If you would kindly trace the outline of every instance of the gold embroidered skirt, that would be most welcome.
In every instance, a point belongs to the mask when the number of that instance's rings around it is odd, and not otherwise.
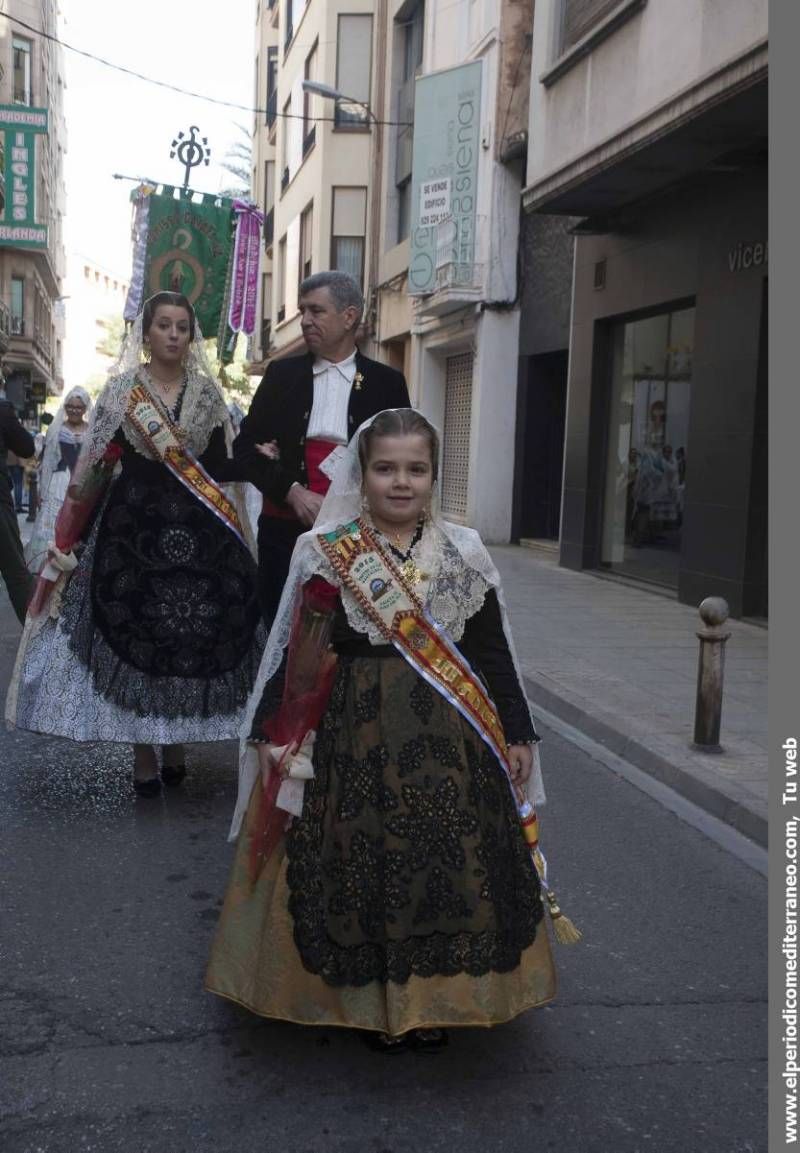
[[[555,996],[556,980],[538,883],[503,773],[471,727],[401,659],[357,659],[342,663],[315,749],[315,779],[307,784],[304,809],[253,884],[249,871],[251,839],[259,801],[257,784],[241,834],[207,974],[207,988],[261,1015],[307,1024],[354,1027],[397,1034],[424,1026],[487,1026],[505,1021]]]

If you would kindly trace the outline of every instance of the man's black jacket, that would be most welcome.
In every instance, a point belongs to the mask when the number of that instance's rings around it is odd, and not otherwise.
[[[0,474],[6,482],[10,483],[7,465],[7,454],[9,450],[15,453],[19,458],[24,459],[32,457],[35,452],[35,443],[31,434],[23,427],[18,418],[13,404],[8,400],[0,399]]]
[[[233,447],[234,456],[249,480],[274,502],[282,503],[293,482],[306,483],[304,444],[313,402],[313,355],[305,355],[273,361],[269,366],[257,390]],[[362,378],[359,389],[355,383],[351,389],[348,411],[348,432],[351,436],[361,423],[384,409],[408,407],[410,402],[404,377],[400,372],[384,364],[365,357],[357,350],[356,369]],[[280,451],[280,461],[271,461],[255,450],[255,444],[276,440]]]

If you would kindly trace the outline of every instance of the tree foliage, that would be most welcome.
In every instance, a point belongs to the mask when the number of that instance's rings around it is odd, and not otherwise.
[[[252,144],[251,132],[242,123],[234,123],[239,136],[229,147],[219,165],[234,178],[235,183],[224,190],[221,194],[233,198],[249,195],[251,186]]]

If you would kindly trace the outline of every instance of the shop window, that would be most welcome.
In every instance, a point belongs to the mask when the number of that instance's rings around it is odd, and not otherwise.
[[[695,309],[690,308],[614,325],[611,330],[612,362],[601,559],[603,566],[665,586],[677,587],[686,486]]]

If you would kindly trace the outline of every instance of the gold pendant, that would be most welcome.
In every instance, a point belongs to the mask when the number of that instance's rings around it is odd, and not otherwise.
[[[413,559],[409,558],[403,564],[401,570],[405,580],[408,584],[414,585],[419,584],[423,577],[423,574]]]

